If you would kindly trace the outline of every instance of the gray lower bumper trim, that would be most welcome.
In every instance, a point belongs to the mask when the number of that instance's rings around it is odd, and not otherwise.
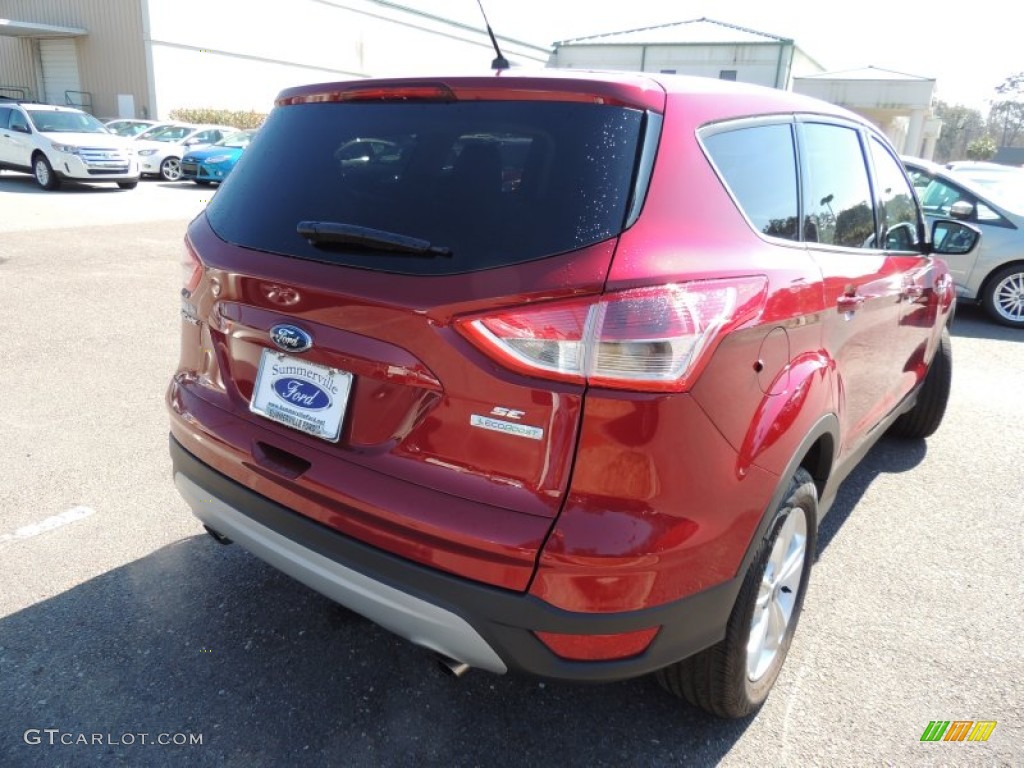
[[[206,525],[231,539],[261,559],[306,585],[414,643],[475,667],[498,673],[505,673],[507,668],[498,655],[466,621],[451,612],[382,583],[337,563],[255,522],[234,508],[215,498],[178,472],[175,476],[176,486],[197,517]]]

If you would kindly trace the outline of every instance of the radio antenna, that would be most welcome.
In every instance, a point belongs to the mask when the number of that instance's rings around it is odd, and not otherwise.
[[[495,70],[502,70],[510,68],[510,63],[503,55],[490,25],[483,7],[482,0],[477,0],[480,10],[485,22],[486,29],[491,41],[497,57],[492,61],[491,68]]]

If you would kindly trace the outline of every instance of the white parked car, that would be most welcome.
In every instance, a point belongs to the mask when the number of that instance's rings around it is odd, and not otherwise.
[[[140,173],[131,140],[111,133],[95,118],[79,109],[0,99],[0,169],[31,173],[42,189],[55,190],[66,180],[85,182],[114,182],[124,190],[136,187]]]
[[[139,134],[134,140],[140,165],[140,171],[143,176],[159,176],[168,181],[176,181],[182,178],[181,159],[185,152],[197,146],[211,144],[230,134],[238,132],[237,128],[214,125],[195,125],[183,123],[173,123],[159,126]]]

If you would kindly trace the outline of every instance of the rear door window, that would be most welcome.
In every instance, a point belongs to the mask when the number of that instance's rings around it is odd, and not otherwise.
[[[243,246],[296,257],[402,274],[454,274],[514,264],[578,249],[620,233],[633,192],[644,112],[618,106],[577,103],[519,101],[305,103],[278,107],[261,129],[261,139],[248,150],[206,211],[212,227],[222,239]],[[425,258],[348,244],[312,244],[296,230],[300,222],[319,222],[365,228],[428,242],[451,255]]]
[[[819,123],[802,123],[801,128],[801,142],[806,162],[804,166],[803,209],[804,213],[803,232],[805,241],[851,248],[876,248],[876,227],[867,170],[858,131],[842,125]]]

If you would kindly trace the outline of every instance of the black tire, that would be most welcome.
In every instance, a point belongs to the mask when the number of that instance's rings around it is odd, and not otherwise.
[[[176,157],[167,157],[161,163],[159,171],[162,178],[166,181],[174,182],[181,179],[182,173],[180,163],[180,159]]]
[[[196,185],[203,186],[208,186],[212,183],[209,180],[193,179],[193,181]]]
[[[128,190],[135,189],[138,185],[138,181],[134,181],[130,182],[118,182],[118,187],[121,189]]]
[[[1013,264],[1002,268],[993,274],[986,282],[982,299],[982,305],[991,318],[998,323],[1015,328],[1024,328],[1024,264]]]
[[[51,165],[45,155],[41,153],[37,153],[33,158],[32,165],[33,175],[38,185],[45,190],[51,191],[58,189],[61,185],[61,180],[54,171]]]
[[[911,439],[921,439],[929,437],[939,428],[945,413],[951,388],[952,374],[952,353],[949,329],[943,328],[939,345],[927,374],[919,392],[917,401],[913,408],[899,417],[892,426],[890,431],[894,436]]]
[[[714,646],[657,672],[655,677],[665,689],[714,715],[725,718],[737,718],[749,715],[764,703],[782,668],[799,619],[810,573],[815,545],[818,501],[817,490],[812,477],[805,469],[799,469],[791,480],[784,501],[780,504],[767,536],[762,542],[745,577],[728,623],[725,638]],[[751,680],[747,646],[751,637],[763,581],[768,583],[775,568],[768,567],[777,542],[791,515],[802,515],[804,528],[803,553],[796,596],[790,599],[791,611],[784,623],[781,641],[765,663],[762,656],[755,657],[765,665]],[[766,604],[774,604],[779,588],[771,585]],[[792,590],[784,585],[780,591],[788,596]],[[789,525],[799,527],[800,519],[795,517]]]

